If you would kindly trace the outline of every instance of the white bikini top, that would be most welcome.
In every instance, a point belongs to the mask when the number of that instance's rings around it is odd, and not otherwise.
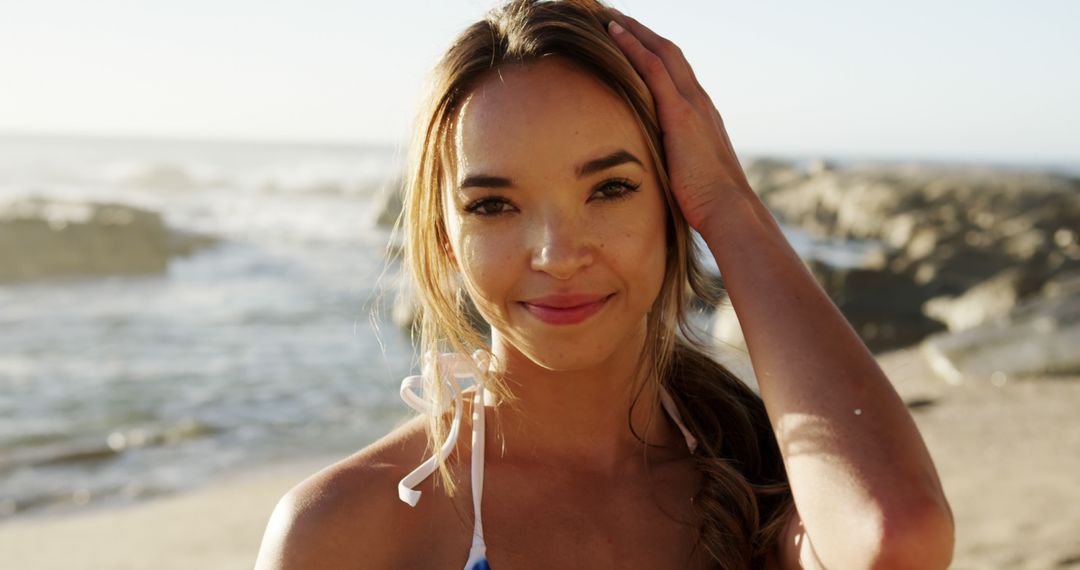
[[[401,500],[411,506],[416,506],[422,493],[414,488],[431,475],[449,454],[458,438],[461,416],[463,408],[461,380],[472,377],[477,387],[472,410],[472,439],[471,476],[474,517],[473,540],[465,570],[488,569],[481,519],[481,501],[483,485],[484,451],[484,426],[486,398],[486,390],[479,371],[491,370],[492,364],[488,353],[477,349],[471,358],[459,353],[443,353],[438,356],[439,369],[441,373],[440,381],[451,388],[455,404],[455,412],[447,438],[435,454],[403,478],[398,484],[398,493]],[[425,355],[422,374],[418,376],[409,376],[402,381],[400,391],[401,398],[412,408],[423,414],[434,415],[443,413],[446,409],[446,403],[437,410],[433,409],[433,397],[424,398],[412,389],[419,389],[420,394],[424,394],[424,379],[430,377],[433,372],[432,353]],[[669,393],[661,385],[660,392],[661,403],[681,431],[692,454],[696,448],[698,442],[685,426]],[[437,389],[438,385],[431,381],[430,385]]]

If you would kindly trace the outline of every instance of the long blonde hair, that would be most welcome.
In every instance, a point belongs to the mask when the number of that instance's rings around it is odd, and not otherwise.
[[[449,238],[444,221],[443,184],[449,180],[455,163],[454,124],[465,98],[501,65],[522,64],[553,56],[564,59],[602,83],[627,104],[644,132],[667,205],[667,254],[663,284],[647,319],[646,349],[641,362],[651,368],[644,380],[667,387],[687,426],[700,441],[694,464],[705,475],[705,483],[693,500],[702,521],[698,540],[722,569],[760,565],[774,545],[793,504],[780,454],[761,399],[726,369],[708,357],[706,347],[688,321],[688,304],[693,295],[715,306],[721,292],[703,272],[689,228],[671,192],[654,100],[643,80],[607,34],[606,23],[613,18],[608,8],[596,0],[512,0],[465,29],[454,41],[429,75],[425,98],[416,117],[408,159],[404,205],[398,226],[404,225],[404,261],[417,297],[419,347],[421,353],[490,351],[485,337],[466,319],[470,302],[448,250]],[[484,373],[485,385],[499,405],[517,405],[514,396],[498,373]],[[428,426],[428,452],[435,450],[449,431],[449,416],[432,416]],[[453,497],[457,488],[445,463],[439,467],[437,479]],[[442,403],[452,396],[445,385],[424,386]]]

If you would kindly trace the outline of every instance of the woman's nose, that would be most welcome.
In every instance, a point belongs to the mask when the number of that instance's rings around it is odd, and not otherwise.
[[[578,222],[565,215],[554,214],[549,216],[535,228],[531,254],[531,266],[533,270],[547,273],[560,280],[569,279],[577,272],[593,263],[595,250],[593,240],[584,224]]]

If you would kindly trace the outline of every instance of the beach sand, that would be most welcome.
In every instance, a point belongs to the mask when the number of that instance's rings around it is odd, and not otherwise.
[[[956,520],[956,548],[952,569],[1033,569],[1080,568],[1080,377],[1038,377],[995,385],[988,379],[975,380],[956,387],[937,380],[918,351],[908,349],[883,355],[879,360],[905,401],[933,402],[911,410],[934,460]]]
[[[1080,377],[1031,379],[995,385],[987,380],[952,387],[935,377],[917,350],[907,349],[882,355],[878,359],[911,409],[935,460],[957,521],[956,569],[1039,568],[1080,568],[1080,392]],[[198,490],[124,507],[78,514],[36,518],[0,524],[0,567],[16,569],[183,569],[252,568],[265,525],[278,498],[296,483],[340,457],[262,468],[255,473],[238,474]]]
[[[252,568],[267,521],[278,499],[293,486],[316,471],[340,458],[328,458],[260,468],[257,472],[240,473],[227,476],[204,488],[154,499],[128,506],[100,509],[84,513],[40,517],[0,524],[0,568],[15,570],[59,569],[199,570]]]

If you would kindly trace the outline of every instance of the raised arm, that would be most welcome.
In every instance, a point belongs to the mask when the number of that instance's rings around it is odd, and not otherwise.
[[[933,463],[911,416],[873,356],[798,257],[763,204],[750,189],[716,109],[700,85],[678,47],[630,17],[619,18],[630,33],[611,30],[614,39],[646,81],[657,101],[673,192],[688,222],[701,234],[715,258],[743,331],[762,395],[785,462],[797,511],[781,553],[784,568],[947,568],[953,549],[953,520]]]

